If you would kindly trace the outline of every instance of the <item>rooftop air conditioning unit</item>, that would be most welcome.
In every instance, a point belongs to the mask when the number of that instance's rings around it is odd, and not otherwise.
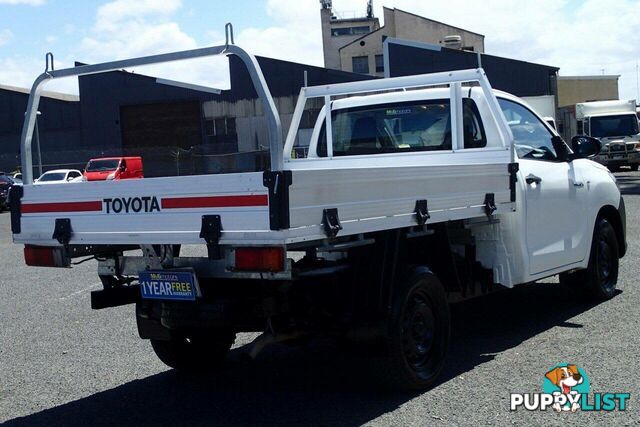
[[[458,49],[458,50],[462,49],[462,37],[459,35],[448,35],[450,36],[445,36],[442,43],[446,47],[452,49]]]

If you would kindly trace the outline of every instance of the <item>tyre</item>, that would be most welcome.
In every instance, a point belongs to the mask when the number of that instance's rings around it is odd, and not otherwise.
[[[450,319],[449,308],[445,290],[435,275],[425,269],[411,277],[404,283],[395,296],[389,321],[389,332],[387,348],[387,379],[392,387],[407,391],[423,390],[432,386],[443,368],[450,338]]]
[[[638,171],[640,165],[638,164],[631,164],[630,167],[631,170],[634,171]]]
[[[196,335],[175,337],[167,341],[163,340],[151,339],[152,348],[159,359],[168,366],[177,370],[188,372],[202,372],[210,371],[215,369],[223,364],[230,349],[235,340],[235,334],[228,332],[218,332],[210,334],[200,334]]]
[[[584,292],[586,296],[592,299],[600,301],[607,300],[611,298],[615,295],[619,268],[619,257],[618,244],[615,231],[612,225],[605,218],[598,218],[593,235],[588,266],[586,269],[570,273],[562,273],[560,276],[560,282],[574,289]]]

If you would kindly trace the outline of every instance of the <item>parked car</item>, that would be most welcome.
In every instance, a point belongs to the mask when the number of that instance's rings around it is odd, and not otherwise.
[[[14,180],[10,176],[2,174],[0,177],[0,212],[1,212],[9,208],[8,194],[11,187],[15,184]]]
[[[36,185],[57,184],[61,183],[82,182],[82,172],[78,170],[74,169],[59,169],[45,172],[33,183]]]
[[[92,159],[88,162],[83,175],[83,181],[91,181],[112,180],[125,179],[144,178],[142,157],[111,157],[109,158],[100,158]]]

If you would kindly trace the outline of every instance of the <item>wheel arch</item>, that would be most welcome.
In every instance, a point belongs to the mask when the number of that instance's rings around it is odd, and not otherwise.
[[[596,218],[596,224],[598,219],[602,218],[607,220],[615,230],[618,247],[619,258],[622,258],[626,252],[625,227],[619,210],[611,205],[605,205],[600,209]],[[623,202],[620,203],[624,206]]]

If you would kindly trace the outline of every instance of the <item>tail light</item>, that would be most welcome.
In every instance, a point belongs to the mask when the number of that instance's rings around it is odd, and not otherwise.
[[[52,267],[70,267],[70,260],[66,255],[64,249],[60,247],[50,247],[29,245],[25,245],[24,252],[25,263],[29,266]]]
[[[279,272],[284,270],[284,262],[285,260],[284,249],[280,247],[255,247],[253,248],[237,248],[235,251],[235,266],[237,270],[248,271],[271,272]]]

